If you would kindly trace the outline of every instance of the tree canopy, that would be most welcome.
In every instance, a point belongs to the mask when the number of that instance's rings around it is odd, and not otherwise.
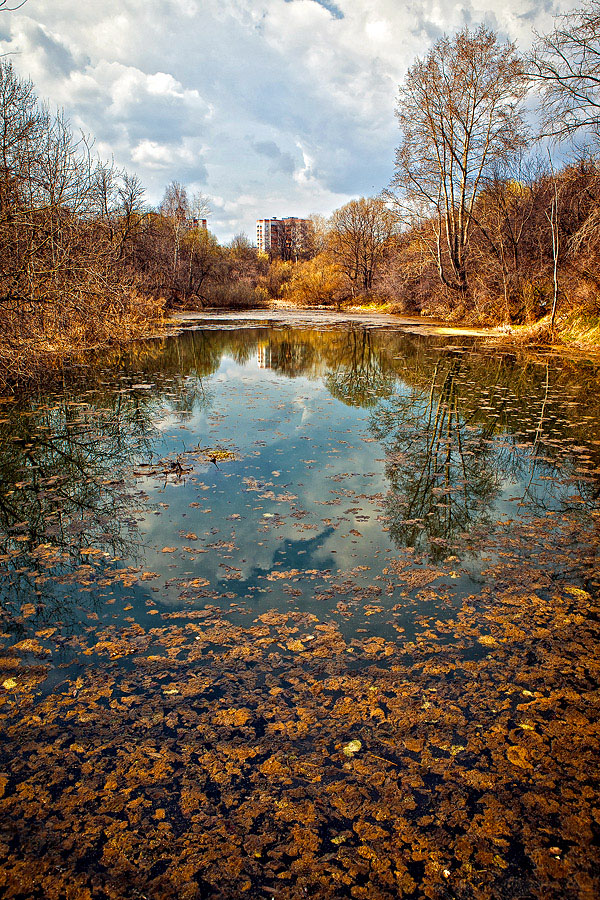
[[[438,224],[434,251],[440,276],[444,284],[461,292],[467,291],[467,251],[476,197],[489,173],[524,145],[526,133],[520,107],[527,90],[522,62],[513,44],[500,42],[496,34],[482,25],[473,31],[465,28],[452,38],[445,36],[436,43],[424,59],[418,58],[408,72],[398,95],[397,114],[402,136],[396,155],[396,168],[392,189],[405,215],[433,215]]]

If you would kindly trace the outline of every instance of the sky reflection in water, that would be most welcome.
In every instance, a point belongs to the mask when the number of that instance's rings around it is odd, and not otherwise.
[[[5,404],[3,452],[4,604],[10,630],[22,635],[32,624],[66,618],[75,631],[93,609],[104,620],[122,619],[121,606],[111,602],[115,596],[131,600],[128,615],[147,622],[149,611],[210,603],[230,609],[233,618],[275,607],[335,615],[350,600],[358,614],[341,626],[346,634],[360,628],[387,635],[396,625],[412,631],[409,598],[419,597],[419,613],[442,615],[484,579],[494,584],[497,542],[539,515],[547,517],[542,542],[513,547],[514,555],[548,553],[548,538],[563,546],[562,512],[586,522],[597,507],[598,433],[588,391],[592,365],[571,366],[556,359],[521,362],[510,356],[491,358],[471,347],[447,348],[440,341],[362,328],[321,331],[260,328],[198,331],[140,346],[118,360],[119,378],[108,368],[99,376],[27,405]],[[24,603],[33,603],[37,614],[23,622],[19,614]],[[209,461],[214,448],[232,456]],[[426,593],[435,584],[435,599]]]

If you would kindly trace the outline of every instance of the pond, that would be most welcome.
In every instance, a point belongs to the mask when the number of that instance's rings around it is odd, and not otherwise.
[[[297,327],[207,320],[178,334],[84,360],[58,388],[0,399],[1,797],[2,808],[0,893],[8,897],[585,897],[598,896],[598,768],[600,433],[599,366],[590,361],[492,351],[471,338],[427,337],[361,323]]]

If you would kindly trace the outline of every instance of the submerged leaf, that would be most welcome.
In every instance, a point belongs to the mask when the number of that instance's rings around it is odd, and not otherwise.
[[[351,758],[362,749],[362,743],[360,740],[354,739],[344,746],[342,751],[346,757]]]

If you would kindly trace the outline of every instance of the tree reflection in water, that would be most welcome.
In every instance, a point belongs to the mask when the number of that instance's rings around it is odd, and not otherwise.
[[[68,395],[25,409],[14,408],[5,417],[0,448],[0,536],[2,609],[6,617],[18,616],[24,603],[43,604],[39,612],[50,619],[57,608],[64,610],[71,595],[93,587],[107,587],[124,559],[133,564],[140,557],[140,538],[135,515],[141,499],[124,477],[135,463],[150,456],[156,436],[152,420],[157,411],[157,402],[145,391],[109,391],[99,395],[95,392],[74,399]]]
[[[586,477],[579,452],[587,450],[590,470],[598,456],[589,422],[578,423],[571,411],[580,404],[579,392],[585,395],[587,382],[565,377],[560,367],[520,365],[513,356],[497,357],[491,365],[483,355],[449,351],[443,354],[404,357],[402,375],[404,387],[372,413],[370,426],[373,435],[381,441],[386,451],[386,472],[390,486],[386,504],[391,536],[399,547],[410,546],[438,561],[452,553],[464,553],[497,524],[499,500],[511,493],[520,494],[522,503],[513,512],[528,508],[528,515],[571,507],[570,496],[590,497],[598,479]],[[572,446],[574,425],[586,426],[578,435],[588,446]],[[580,377],[587,374],[582,365]]]
[[[474,451],[471,428],[459,412],[459,380],[462,364],[460,358],[438,360],[433,373],[429,393],[426,398],[411,391],[408,395],[397,397],[385,408],[380,408],[371,421],[372,432],[386,447],[386,474],[391,485],[385,508],[391,521],[390,532],[395,544],[427,551],[432,559],[443,558],[458,547],[476,523],[481,526],[489,523],[489,508],[499,492],[499,484],[502,474],[495,464],[490,446],[480,439]]]
[[[338,353],[325,380],[326,385],[332,396],[351,406],[372,407],[382,398],[389,397],[393,391],[396,379],[395,374],[384,354],[377,352],[379,348],[374,345],[372,332],[365,328],[350,330],[344,333],[343,338],[338,344]]]

